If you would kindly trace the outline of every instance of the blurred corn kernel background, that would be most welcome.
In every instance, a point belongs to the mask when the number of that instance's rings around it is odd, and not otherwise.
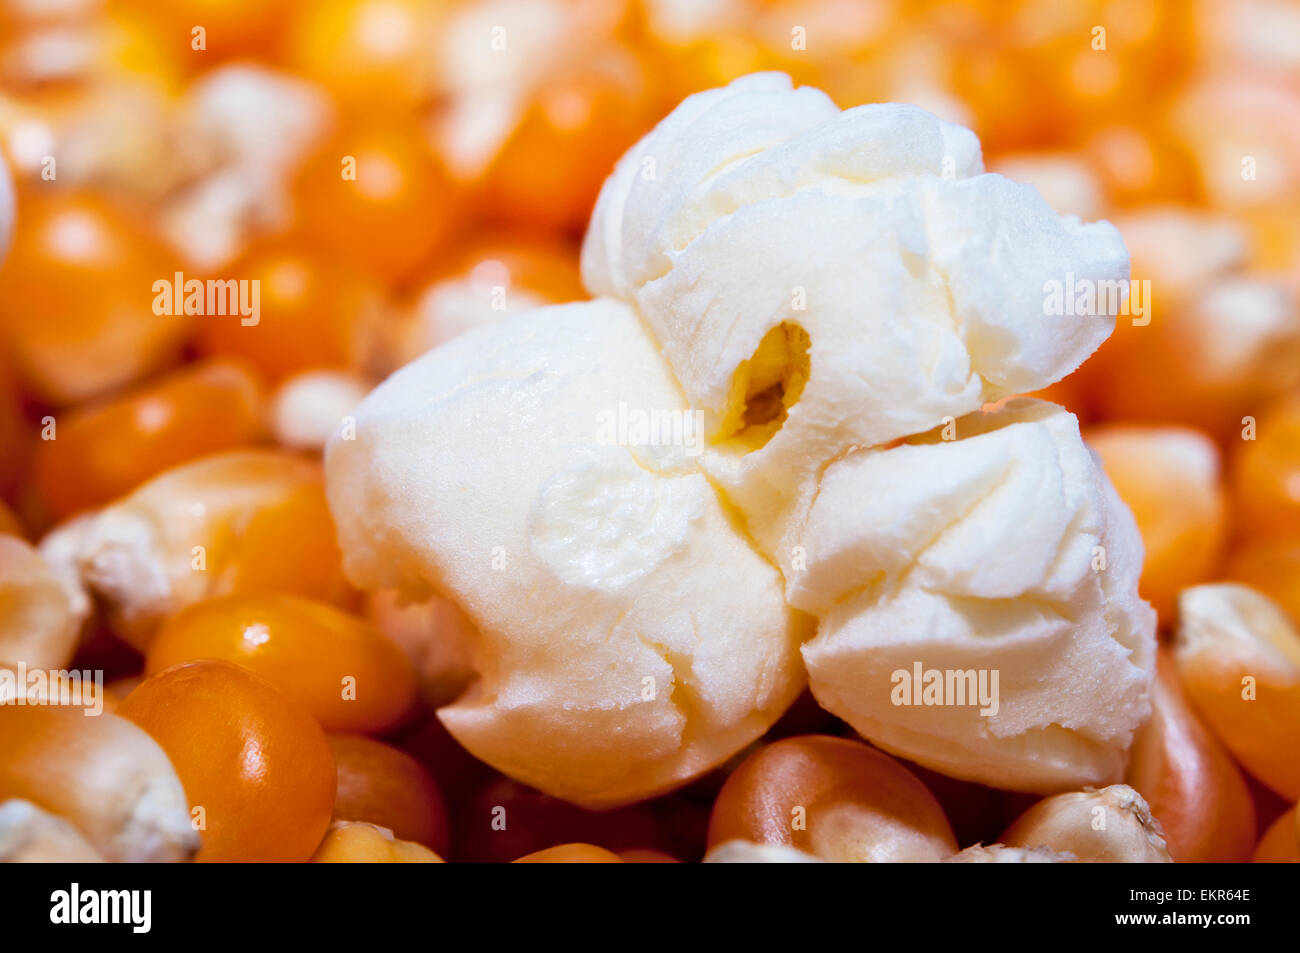
[[[270,591],[358,612],[396,641],[429,618],[352,592],[341,576],[315,458],[346,412],[385,375],[457,334],[527,308],[586,297],[578,273],[578,247],[598,189],[618,157],[686,95],[768,68],[824,89],[842,106],[905,100],[975,129],[989,169],[1036,185],[1059,212],[1115,221],[1132,252],[1133,292],[1115,334],[1085,366],[1043,395],[1071,408],[1138,522],[1147,548],[1143,586],[1166,631],[1174,625],[1177,593],[1201,581],[1234,580],[1255,586],[1300,620],[1300,2],[1296,0],[84,0],[0,0],[0,147],[12,173],[17,223],[0,275],[0,534],[41,545],[42,566],[29,546],[5,557],[8,577],[30,570],[24,616],[55,632],[32,664],[100,666],[131,688],[158,627],[200,598]],[[407,727],[396,743],[420,762],[456,765],[438,774],[448,801],[466,811],[507,803],[522,821],[508,839],[471,831],[456,857],[507,860],[567,837],[674,854],[697,856],[716,779],[660,801],[591,818],[469,760],[430,718]],[[103,509],[186,523],[219,570],[166,605],[94,578],[94,605],[59,591],[59,555]],[[413,659],[426,705],[456,696],[470,669],[459,643],[448,638],[445,657]],[[973,788],[923,773],[947,806],[1005,814]],[[223,314],[185,307],[185,283],[214,279],[230,290]],[[806,704],[789,714],[779,733],[824,729],[830,717]],[[442,803],[422,814],[424,844],[447,850]],[[1261,828],[1289,805],[1258,791]],[[167,507],[219,484],[197,513]],[[455,631],[454,606],[431,605],[443,629]],[[380,836],[358,830],[330,835],[339,843]],[[313,844],[329,818],[321,806]]]

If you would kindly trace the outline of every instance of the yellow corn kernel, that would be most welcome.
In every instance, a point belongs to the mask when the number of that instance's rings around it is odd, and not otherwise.
[[[421,844],[397,839],[389,829],[365,822],[340,821],[334,823],[311,859],[312,863],[443,863],[443,859]]]
[[[284,451],[247,450],[219,454],[169,470],[98,513],[84,527],[73,559],[87,588],[101,599],[116,632],[139,649],[146,649],[161,621],[181,608],[219,595],[281,592],[349,606],[355,597],[344,579],[332,521],[325,501],[320,464]]]

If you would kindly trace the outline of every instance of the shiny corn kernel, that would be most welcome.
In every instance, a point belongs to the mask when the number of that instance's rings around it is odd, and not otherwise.
[[[332,0],[328,3],[299,3],[288,29],[287,42],[287,63],[296,72],[325,86],[348,107],[367,112],[388,107],[408,107],[427,97],[432,90],[434,61],[429,54],[439,27],[439,5],[418,0]]]
[[[154,282],[171,276],[176,269],[170,256],[140,226],[137,220],[103,199],[87,193],[34,190],[21,198],[23,214],[10,255],[0,271],[0,333],[12,350],[17,373],[36,394],[50,403],[67,405],[132,382],[174,360],[189,329],[190,317],[155,313],[152,307]]]
[[[197,861],[218,862],[303,862],[310,858],[329,826],[336,786],[335,766],[323,730],[310,714],[260,676],[225,661],[206,660],[181,664],[150,676],[121,703],[118,712],[148,732],[171,759],[188,798],[190,814],[203,839]]]
[[[42,497],[57,517],[105,503],[131,491],[139,484],[169,468],[212,453],[258,443],[264,435],[263,399],[258,381],[244,367],[228,362],[199,363],[120,397],[58,416],[53,439],[38,441],[35,462],[35,480]]]
[[[375,125],[344,130],[306,162],[298,180],[298,195],[305,228],[337,257],[386,282],[399,282],[430,257],[451,233],[457,219],[456,198],[445,169],[416,130],[401,124]]]
[[[656,118],[646,65],[635,52],[616,43],[589,52],[580,63],[547,81],[502,147],[485,180],[485,200],[492,215],[500,221],[559,229],[582,229],[590,215],[601,185],[618,158],[640,137]]]
[[[379,732],[391,728],[410,712],[417,697],[413,670],[399,649],[366,622],[326,604],[288,594],[234,595],[205,600],[183,608],[165,621],[147,650],[145,672],[151,675],[181,663],[202,659],[223,659],[259,674],[312,714],[327,731]]]
[[[373,321],[381,302],[378,288],[347,265],[313,247],[303,236],[292,234],[261,242],[230,266],[226,272],[231,278],[259,282],[259,312],[256,324],[219,316],[204,320],[198,328],[198,346],[205,354],[238,358],[251,364],[273,384],[299,372],[319,368],[344,368],[354,363],[364,326]]]
[[[892,757],[859,742],[826,736],[802,736],[775,742],[754,752],[733,772],[720,791],[710,820],[708,840],[711,847],[735,839],[795,848],[831,861],[939,861],[957,851],[951,828],[937,801],[916,777]]]

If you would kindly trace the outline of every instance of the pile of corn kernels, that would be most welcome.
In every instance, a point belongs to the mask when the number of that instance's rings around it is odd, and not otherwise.
[[[1300,4],[1290,0],[1142,0],[1135,2],[753,0],[0,0],[0,148],[13,182],[14,230],[0,269],[0,860],[421,862],[938,861],[1300,862],[1300,168]],[[1124,774],[1103,787],[1025,794],[947,775],[872,746],[805,691],[763,735],[669,791],[596,811],[530,787],[463,748],[436,716],[495,662],[475,646],[474,624],[452,598],[412,602],[390,589],[360,590],[345,572],[321,460],[327,441],[356,424],[351,411],[389,374],[458,336],[548,305],[587,299],[578,252],[599,191],[619,158],[687,96],[766,69],[826,91],[837,104],[911,102],[979,134],[987,169],[1036,186],[1057,213],[1114,222],[1131,253],[1132,292],[1114,333],[1079,370],[1035,395],[1067,407],[1136,521],[1145,548],[1140,593],[1157,611],[1159,647],[1148,716],[1129,746]]]

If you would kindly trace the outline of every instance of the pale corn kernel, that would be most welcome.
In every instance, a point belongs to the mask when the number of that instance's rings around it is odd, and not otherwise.
[[[63,668],[70,662],[76,647],[86,607],[73,599],[51,567],[36,549],[15,535],[0,535],[0,662],[21,662],[32,668]]]
[[[108,713],[89,718],[80,708],[9,706],[0,708],[0,798],[21,797],[67,819],[83,832],[87,840],[109,861],[146,862],[190,860],[199,845],[199,836],[192,824],[183,787],[163,750],[142,730],[124,718]]]
[[[944,863],[1068,863],[1079,862],[1075,854],[1042,846],[1030,847],[1017,847],[996,843],[989,845],[973,845],[945,860]]]
[[[105,860],[74,826],[61,818],[44,810],[30,801],[20,798],[12,798],[0,804],[0,863],[99,863]]]
[[[332,522],[324,499],[320,465],[287,451],[251,450],[218,454],[169,470],[99,512],[86,527],[74,559],[82,580],[104,605],[116,632],[138,648],[145,649],[163,618],[198,601],[220,595],[277,591],[338,603],[349,603],[352,593],[344,581]]]
[[[365,397],[371,389],[370,383],[358,375],[343,370],[320,370],[301,373],[283,382],[272,396],[270,411],[272,433],[280,445],[295,449],[320,453],[331,436],[345,428],[348,415]]]
[[[418,843],[397,839],[389,829],[371,823],[350,821],[335,821],[311,859],[311,863],[443,863],[443,859],[431,850]]]
[[[1118,862],[1167,863],[1171,861],[1159,822],[1152,816],[1145,800],[1130,786],[1119,784],[1100,789],[1090,789],[1053,796],[1037,803],[1012,824],[1003,835],[1002,842],[1011,847],[1043,847],[1075,855],[1081,862]]]
[[[740,839],[735,839],[720,844],[710,850],[704,858],[704,863],[825,863],[821,858],[789,846],[773,844],[762,844]]]
[[[1226,583],[1193,587],[1184,591],[1179,597],[1179,620],[1174,651],[1179,676],[1195,708],[1244,769],[1289,800],[1300,799],[1300,761],[1294,755],[1300,748],[1300,633],[1291,619],[1270,599],[1248,586]]]

